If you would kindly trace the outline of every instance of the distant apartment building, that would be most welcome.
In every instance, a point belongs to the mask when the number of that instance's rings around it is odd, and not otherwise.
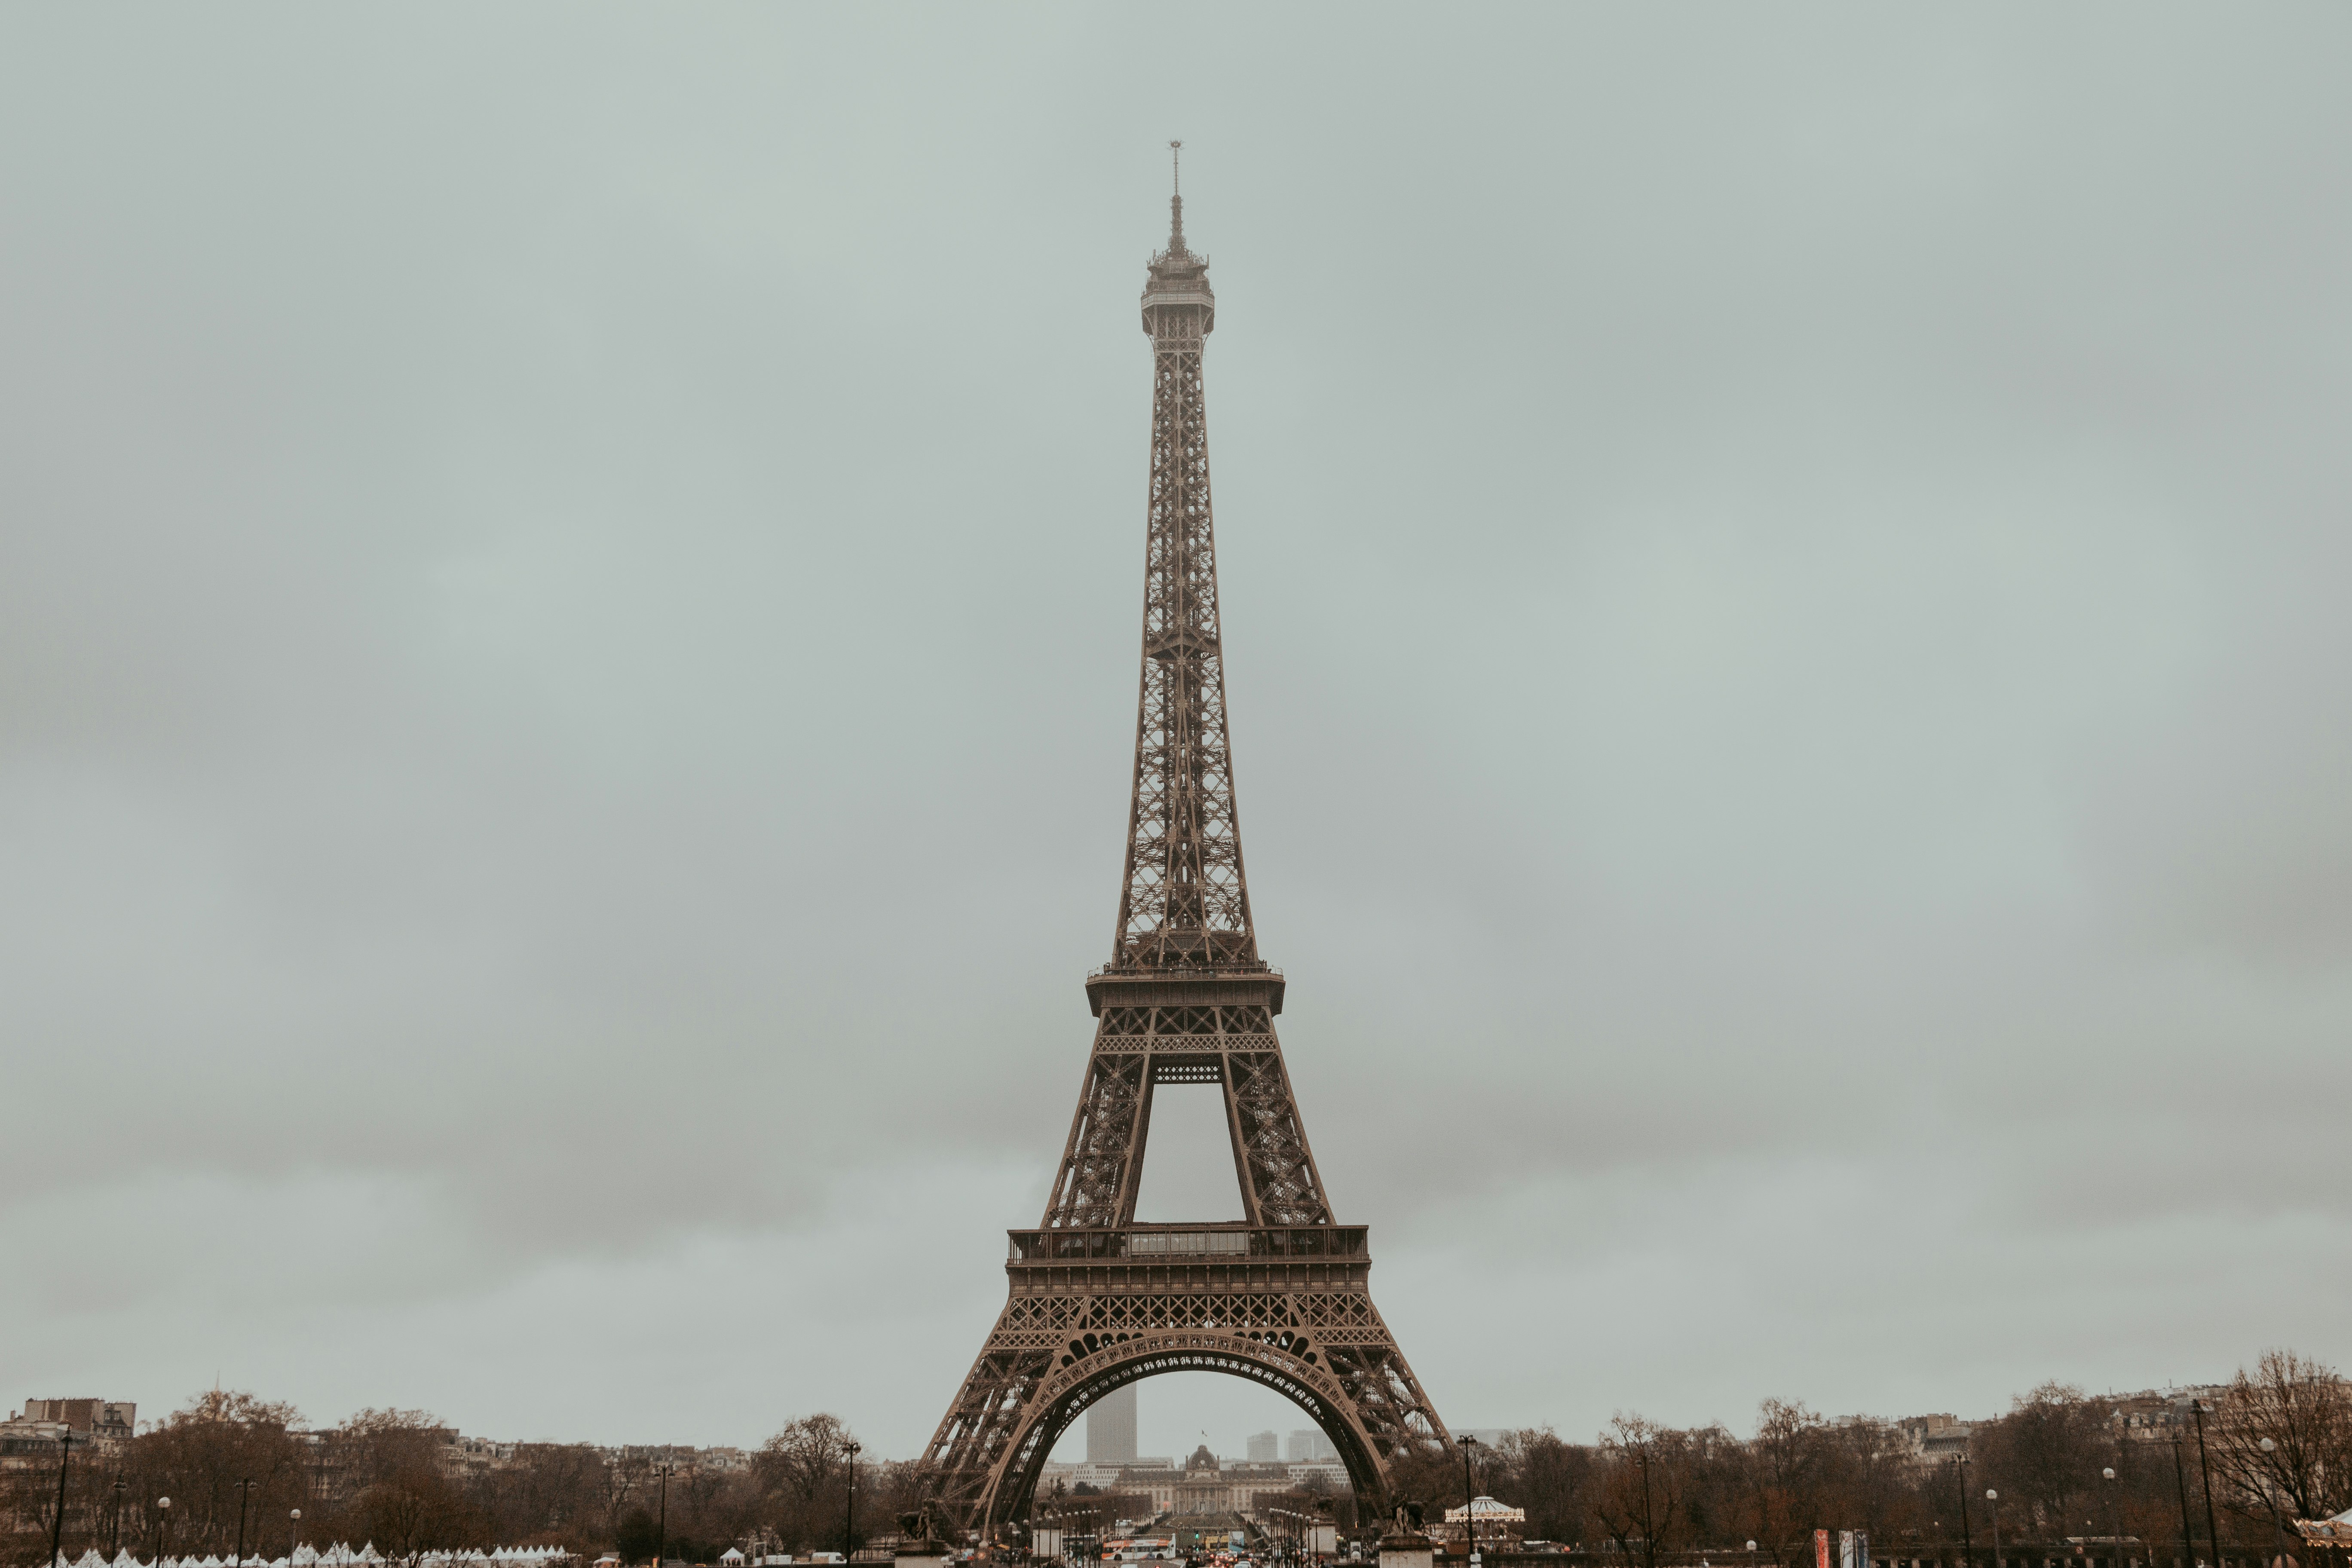
[[[77,1434],[112,1438],[128,1438],[135,1434],[135,1403],[91,1399],[28,1399],[15,1419],[22,1421],[55,1423],[68,1426]]]
[[[440,1464],[445,1472],[454,1476],[485,1473],[512,1462],[518,1447],[516,1443],[466,1436],[452,1428],[441,1432]]]
[[[2210,1413],[2227,1391],[2224,1385],[2200,1385],[2112,1396],[2113,1415],[2121,1421],[2124,1436],[2129,1439],[2152,1442],[2169,1440],[2176,1431],[2192,1426],[2194,1404],[2201,1400]]]
[[[1275,1462],[1280,1460],[1279,1440],[1276,1433],[1270,1430],[1250,1436],[1246,1440],[1246,1458],[1249,1462]]]
[[[1287,1462],[1301,1463],[1337,1459],[1336,1450],[1322,1432],[1312,1429],[1299,1429],[1289,1432],[1281,1458]],[[1250,1457],[1254,1459],[1259,1458],[1254,1447]]]
[[[2165,1442],[2191,1421],[2193,1405],[2201,1398],[2210,1410],[2225,1391],[2218,1384],[2095,1396],[2088,1402],[2095,1411],[2103,1406],[2105,1418],[2126,1441]],[[1972,1434],[1979,1424],[1963,1420],[1947,1412],[1908,1416],[1885,1424],[1904,1438],[1912,1459],[1921,1464],[1941,1464],[1969,1457]],[[1864,1417],[1849,1417],[1849,1423],[1864,1421]]]
[[[1040,1469],[1040,1495],[1051,1495],[1057,1482],[1066,1493],[1076,1493],[1081,1486],[1097,1493],[1107,1493],[1115,1489],[1124,1466],[1048,1460]],[[1149,1460],[1137,1463],[1159,1467],[1162,1461]]]
[[[1939,1463],[1968,1456],[1973,1426],[1947,1412],[1905,1417],[1889,1425],[1903,1437],[1915,1462]]]
[[[49,1467],[57,1462],[61,1443],[69,1438],[77,1447],[94,1444],[103,1450],[126,1443],[135,1433],[135,1404],[97,1399],[26,1399],[23,1407],[0,1424],[0,1470]]]

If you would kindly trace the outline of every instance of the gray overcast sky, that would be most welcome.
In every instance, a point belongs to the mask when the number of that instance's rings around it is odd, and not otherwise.
[[[1747,1429],[1765,1394],[1841,1412],[1988,1411],[2048,1376],[2116,1388],[2219,1376],[2273,1343],[2352,1363],[2352,16],[2339,6],[1843,8],[10,8],[0,27],[0,1069],[12,1156],[0,1206],[0,1399],[90,1394],[168,1407],[218,1376],[332,1421],[362,1405],[417,1405],[492,1436],[746,1443],[820,1407],[898,1456],[927,1437],[1003,1300],[1003,1228],[1037,1220],[1090,1037],[1079,981],[1109,951],[1133,725],[1150,363],[1135,300],[1166,217],[1166,140],[1184,138],[1188,227],[1220,294],[1208,371],[1236,771],[1263,948],[1291,977],[1284,1040],[1340,1215],[1373,1226],[1376,1297],[1448,1420],[1590,1435],[1614,1409]],[[1168,1218],[1237,1208],[1213,1128],[1171,1098],[1145,1201]],[[1147,1447],[1304,1424],[1221,1383],[1144,1391]]]

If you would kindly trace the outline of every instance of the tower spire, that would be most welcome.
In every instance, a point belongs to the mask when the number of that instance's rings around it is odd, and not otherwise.
[[[1181,140],[1171,140],[1169,144],[1171,151],[1171,226],[1169,248],[1171,255],[1181,255],[1186,253],[1182,225],[1182,202],[1181,193]]]
[[[1155,372],[1148,500],[1145,601],[1137,747],[1124,887],[1110,965],[1115,970],[1263,971],[1251,924],[1234,802],[1222,664],[1202,355],[1215,313],[1205,258],[1189,251],[1183,239],[1180,193],[1172,197],[1170,249],[1150,261],[1141,303],[1143,326],[1153,341]]]

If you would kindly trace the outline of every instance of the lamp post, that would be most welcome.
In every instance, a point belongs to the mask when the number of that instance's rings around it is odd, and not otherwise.
[[[112,1535],[110,1556],[119,1558],[121,1554],[121,1531],[122,1509],[128,1482],[119,1474],[112,1483],[114,1498],[113,1505]]]
[[[2212,1545],[2215,1568],[2221,1568],[2221,1556],[2219,1545],[2203,1426],[2203,1401],[2200,1398],[2192,1400],[2192,1410],[2195,1420],[2200,1457],[2200,1472],[2209,1529],[2209,1537]]]
[[[847,1441],[844,1445],[846,1458],[847,1484],[844,1554],[845,1562],[854,1559],[856,1462],[862,1447],[854,1441]]]
[[[1475,1521],[1472,1505],[1474,1499],[1471,1450],[1478,1442],[1474,1436],[1465,1434],[1457,1439],[1463,1454],[1465,1471],[1465,1557],[1475,1554]]]
[[[1952,1457],[1952,1474],[1959,1478],[1959,1563],[1962,1568],[1976,1568],[1976,1542],[1969,1539],[1969,1455],[1955,1453]]]
[[[294,1568],[295,1554],[299,1549],[299,1526],[303,1511],[298,1507],[289,1510],[289,1546],[287,1568]]]
[[[242,1564],[245,1558],[245,1551],[247,1511],[252,1491],[259,1483],[252,1479],[243,1479],[235,1483],[240,1493],[240,1509],[238,1520],[237,1535],[236,1563]]]
[[[2282,1511],[2278,1507],[2270,1477],[2266,1475],[2264,1481],[2266,1499],[2273,1514],[2274,1531],[2277,1538],[2279,1568],[2285,1568],[2286,1553]],[[2259,1440],[2259,1447],[2267,1462],[2275,1452],[2276,1445],[2272,1437],[2265,1436]]]
[[[660,1568],[666,1557],[666,1518],[667,1481],[675,1471],[675,1465],[665,1462],[655,1466],[655,1471],[659,1480],[659,1498],[657,1520],[656,1547],[654,1568]]]
[[[2120,1528],[2120,1490],[2112,1484],[2116,1481],[2117,1471],[2113,1468],[2105,1468],[2102,1472],[2103,1477],[2109,1484],[2110,1514],[2116,1549],[2115,1557],[2115,1568],[2129,1568],[2124,1551],[2122,1534]]]
[[[2186,1494],[2180,1436],[2176,1424],[2171,1441],[2176,1474],[2176,1483],[2181,1521],[2183,1554],[2180,1568],[2193,1568],[2194,1549],[2189,1502]]]
[[[2120,1524],[2122,1487],[2118,1479],[2122,1471],[2127,1468],[2129,1419],[2122,1406],[2116,1404],[2110,1411],[2116,1424],[2116,1449],[2114,1471],[2107,1478],[2115,1483],[2113,1513],[2117,1532],[2117,1568],[2131,1568],[2131,1559],[2122,1539]],[[2149,1568],[2154,1568],[2152,1554]]]
[[[1962,1568],[1973,1568],[1972,1543],[1969,1521],[1967,1472],[1968,1458],[1964,1453],[1954,1457],[1955,1472],[1958,1482],[1958,1494],[1963,1538],[1963,1551]]]
[[[1991,1526],[1993,1541],[1993,1554],[1992,1568],[2002,1568],[2000,1543],[1998,1511],[1999,1494],[1997,1489],[1988,1489],[1985,1493],[1991,1517]]]
[[[62,1527],[67,1505],[67,1480],[69,1468],[71,1445],[74,1439],[71,1426],[63,1426],[59,1434],[61,1463],[56,1512],[53,1523],[52,1547],[49,1559],[52,1568],[60,1561]]]
[[[169,1496],[160,1496],[157,1502],[157,1542],[154,1568],[162,1568],[168,1542],[168,1527],[172,1504]]]

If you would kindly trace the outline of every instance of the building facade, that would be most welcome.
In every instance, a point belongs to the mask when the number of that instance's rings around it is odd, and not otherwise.
[[[1093,1465],[1133,1464],[1138,1462],[1138,1418],[1137,1384],[1130,1384],[1102,1397],[1087,1409],[1085,1420],[1087,1460]]]
[[[1222,1462],[1202,1445],[1181,1468],[1125,1468],[1118,1472],[1115,1491],[1149,1499],[1157,1513],[1195,1517],[1250,1513],[1263,1496],[1290,1491],[1295,1484],[1291,1467],[1279,1462]]]

